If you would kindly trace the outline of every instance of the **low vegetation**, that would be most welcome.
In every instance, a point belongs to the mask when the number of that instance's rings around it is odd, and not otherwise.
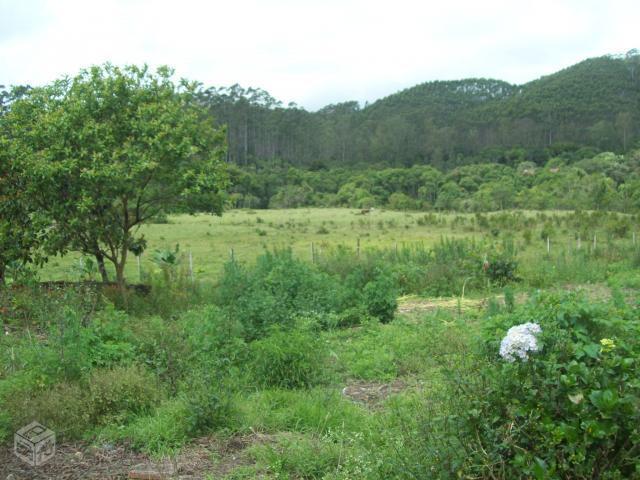
[[[0,362],[0,438],[9,443],[15,430],[33,418],[55,430],[61,443],[80,440],[98,446],[115,443],[155,456],[174,456],[202,436],[230,439],[257,434],[268,436],[243,450],[243,464],[224,472],[227,478],[403,478],[632,478],[636,473],[638,385],[638,316],[632,297],[638,286],[638,248],[627,234],[591,245],[546,251],[546,242],[527,247],[527,239],[515,240],[505,226],[521,217],[497,217],[472,217],[485,233],[477,238],[442,239],[429,247],[419,244],[357,250],[343,246],[328,247],[312,262],[287,249],[267,251],[252,262],[229,259],[215,284],[195,279],[170,254],[158,255],[158,273],[149,272],[150,291],[121,291],[92,283],[40,284],[27,272],[17,273],[2,291],[4,328]],[[510,327],[529,322],[540,325],[539,351],[530,353],[527,361],[508,362],[499,355],[501,341]],[[526,220],[534,238],[562,228],[586,229],[592,215],[574,214]],[[412,310],[398,309],[398,299],[411,294]],[[585,285],[582,292],[564,292],[567,285]],[[605,216],[600,226],[627,220]],[[426,215],[424,222],[441,221]]]

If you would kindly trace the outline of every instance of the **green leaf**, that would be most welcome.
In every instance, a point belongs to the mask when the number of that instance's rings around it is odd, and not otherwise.
[[[617,406],[619,398],[616,391],[608,389],[603,391],[595,390],[590,393],[589,398],[592,404],[598,408],[602,412],[606,413],[610,412]]]
[[[595,343],[585,345],[582,349],[587,356],[594,359],[597,359],[600,352],[600,345]]]
[[[548,467],[545,461],[535,456],[535,462],[533,466],[533,473],[536,479],[544,480],[544,479],[548,478],[547,474],[548,470]]]

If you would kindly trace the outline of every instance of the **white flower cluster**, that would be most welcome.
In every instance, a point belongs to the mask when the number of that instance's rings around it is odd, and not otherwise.
[[[541,329],[539,325],[535,323],[527,323],[515,326],[509,329],[505,337],[502,339],[500,347],[500,356],[509,362],[513,362],[517,357],[527,362],[528,356],[528,352],[535,352],[539,351],[539,346],[537,342],[536,335],[540,333]]]

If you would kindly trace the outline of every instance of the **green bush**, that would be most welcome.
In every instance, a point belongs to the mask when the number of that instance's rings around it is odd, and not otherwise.
[[[233,392],[229,385],[229,380],[218,372],[205,371],[193,376],[186,382],[181,395],[189,413],[180,421],[186,424],[186,429],[190,437],[196,436],[220,429],[230,424],[236,412],[232,399]]]
[[[179,384],[184,378],[188,371],[183,359],[187,358],[189,352],[183,337],[184,333],[176,321],[165,320],[160,317],[147,317],[135,324],[134,331],[137,339],[136,354],[138,362],[145,365],[167,386],[170,394],[176,394]]]
[[[503,286],[507,284],[521,280],[516,273],[518,264],[514,259],[505,257],[499,257],[488,261],[485,273],[488,279],[494,284],[499,286]]]
[[[115,424],[120,425],[125,424],[135,416],[147,413],[157,404],[162,395],[160,388],[155,378],[149,373],[139,366],[130,366],[101,370],[97,370],[92,373],[88,381],[88,402],[93,423],[99,425]]]
[[[270,327],[276,325],[292,327],[298,315],[306,313],[338,313],[358,303],[358,297],[336,277],[318,270],[315,266],[294,258],[290,250],[284,251],[268,252],[258,257],[256,265],[252,267],[246,267],[234,262],[227,263],[218,287],[216,301],[223,309],[229,318],[237,319],[242,325],[245,339],[251,340],[263,337]]]
[[[60,440],[71,440],[80,438],[92,428],[90,405],[84,388],[77,383],[61,382],[44,389],[27,388],[13,391],[13,395],[2,398],[2,412],[0,416],[0,442],[11,440],[15,431],[35,420],[53,430]]]
[[[278,389],[261,390],[251,394],[241,393],[236,396],[236,401],[242,423],[238,428],[246,428],[250,426],[252,430],[271,432],[292,431],[297,432],[323,434],[333,431],[361,432],[369,427],[369,415],[364,409],[345,397],[334,388],[326,389],[317,387],[310,389],[288,390]]]
[[[276,445],[265,444],[257,446],[252,449],[252,455],[256,458],[258,465],[279,478],[325,478],[326,475],[337,471],[341,460],[342,452],[339,444],[331,439],[327,439],[320,437],[294,434],[292,435],[281,435]]]
[[[377,318],[383,323],[387,323],[393,320],[395,312],[397,308],[397,300],[398,292],[396,288],[396,283],[390,273],[380,272],[376,278],[365,285],[363,290],[364,304],[368,313],[372,316]]]
[[[100,437],[105,440],[120,441],[125,440],[129,442],[133,448],[156,454],[169,454],[184,445],[190,436],[189,425],[185,420],[190,414],[189,406],[183,398],[174,398],[163,403],[150,414],[145,416],[141,416],[137,418],[123,429],[111,426],[103,430]]]
[[[395,210],[414,210],[418,208],[420,202],[418,202],[405,194],[398,192],[393,192],[389,197],[387,202],[390,209]]]
[[[464,380],[463,396],[466,401],[464,411],[449,419],[456,424],[457,440],[461,446],[460,469],[468,476],[488,478],[636,478],[640,455],[636,448],[640,439],[640,381],[640,330],[636,311],[623,306],[592,304],[574,294],[544,294],[512,313],[501,314],[489,319],[486,324],[485,362],[479,359],[477,369]],[[543,330],[538,339],[543,349],[538,353],[530,355],[528,361],[507,362],[498,356],[500,342],[508,327],[527,322],[537,322]]]
[[[326,348],[317,335],[312,332],[299,329],[285,330],[274,328],[269,336],[253,342],[250,346],[252,355],[250,363],[250,367],[255,383],[262,387],[301,388],[317,384],[322,380],[326,358]]]
[[[181,371],[188,372],[193,369],[193,364],[211,371],[220,370],[226,370],[241,365],[246,359],[247,347],[243,338],[244,332],[243,325],[236,319],[227,315],[220,308],[211,305],[187,312],[181,316],[176,325],[176,333],[182,345],[181,350],[183,352],[177,360],[180,365]]]

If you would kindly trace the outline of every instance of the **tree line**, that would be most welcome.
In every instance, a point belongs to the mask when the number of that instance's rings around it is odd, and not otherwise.
[[[294,104],[284,105],[262,89],[245,89],[237,85],[226,88],[210,88],[202,92],[201,99],[219,125],[226,125],[229,148],[226,160],[242,167],[281,164],[308,169],[324,165],[348,167],[369,165],[394,166],[430,165],[445,170],[467,163],[497,162],[513,165],[514,161],[528,160],[539,164],[546,161],[544,150],[557,145],[585,146],[621,153],[631,150],[640,137],[640,55],[636,49],[624,55],[610,55],[586,60],[556,73],[522,85],[515,85],[493,79],[473,79],[429,82],[412,87],[362,107],[355,100],[329,105],[315,112],[310,112]],[[514,149],[523,149],[516,159],[510,157]]]
[[[228,170],[232,185],[227,192],[227,200],[233,208],[290,208],[314,206],[325,207],[336,206],[357,208],[380,207],[403,210],[454,210],[475,212],[517,208],[540,209],[614,210],[624,212],[636,212],[640,207],[640,149],[622,155],[609,152],[598,153],[586,148],[556,152],[542,166],[530,161],[521,161],[513,166],[491,163],[480,163],[461,166],[445,171],[426,165],[415,165],[409,168],[332,168],[312,170],[287,166],[256,170],[230,166]]]

